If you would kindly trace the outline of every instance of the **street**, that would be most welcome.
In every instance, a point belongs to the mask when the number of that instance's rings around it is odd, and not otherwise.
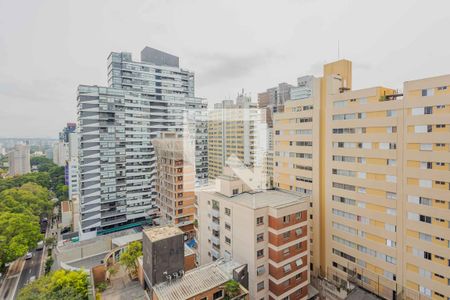
[[[27,283],[32,276],[35,276],[36,280],[39,277],[39,273],[43,251],[33,251],[33,256],[30,260],[25,260],[21,258],[14,262],[11,266],[6,279],[5,280],[0,291],[0,299],[5,300],[11,300],[16,298],[20,289],[27,284]]]

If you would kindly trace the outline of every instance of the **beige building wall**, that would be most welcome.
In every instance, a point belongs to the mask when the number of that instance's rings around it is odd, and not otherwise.
[[[256,108],[256,104],[250,102],[251,99],[243,95],[239,95],[235,103],[231,100],[225,100],[218,104],[213,109],[208,111],[208,150],[209,178],[213,179],[223,174],[225,168],[233,164],[238,167],[251,169],[258,174],[258,178],[262,186],[266,187],[271,185],[270,177],[271,169],[268,165],[271,159],[270,152],[271,140],[271,132],[266,121],[265,111],[261,109]]]
[[[9,175],[14,176],[26,174],[31,172],[30,159],[30,149],[28,145],[22,144],[18,144],[8,153],[9,163]]]
[[[450,75],[405,82],[403,94],[393,89],[377,87],[351,91],[352,76],[351,61],[341,60],[324,66],[324,76],[320,80],[320,95],[314,94],[312,99],[286,101],[284,111],[274,115],[274,184],[281,189],[294,190],[312,195],[312,248],[313,275],[321,274],[339,286],[350,287],[357,284],[386,299],[402,298],[415,299],[440,299],[447,300],[450,295],[450,143]],[[308,104],[312,104],[312,110],[304,111]],[[307,160],[301,152],[311,153]]]
[[[317,275],[320,265],[320,187],[320,157],[319,153],[320,141],[320,97],[321,79],[315,77],[313,87],[313,97],[299,100],[292,100],[285,102],[284,108],[283,112],[274,114],[274,164],[273,168],[274,180],[274,186],[280,189],[297,192],[301,194],[311,195],[309,223],[309,228],[311,239],[311,252],[312,274]]]
[[[362,90],[348,91],[330,96],[326,111],[326,133],[324,145],[326,151],[324,176],[325,180],[326,221],[325,225],[326,269],[327,277],[340,284],[342,279],[356,282],[367,289],[388,299],[392,299],[399,290],[396,282],[401,282],[402,250],[402,208],[401,204],[402,166],[402,126],[403,122],[401,97],[393,97],[389,99],[384,95],[395,95],[395,90],[378,87]]]
[[[405,222],[404,241],[404,272],[405,295],[411,299],[440,299],[447,300],[450,296],[450,75],[442,76],[405,82],[404,87],[404,138],[405,146],[403,166],[404,174],[403,178],[404,194],[403,198]]]

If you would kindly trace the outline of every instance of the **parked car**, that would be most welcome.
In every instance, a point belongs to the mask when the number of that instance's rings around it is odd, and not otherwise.
[[[36,250],[42,250],[44,246],[44,241],[40,241],[37,243],[37,247]]]
[[[25,258],[26,260],[31,259],[33,255],[32,252],[28,252],[25,256]]]
[[[35,276],[31,276],[28,282],[29,283],[30,283],[36,280],[36,277]]]

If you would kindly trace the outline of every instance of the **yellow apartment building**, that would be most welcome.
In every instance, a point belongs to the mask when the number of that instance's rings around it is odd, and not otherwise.
[[[351,91],[351,61],[341,60],[324,66],[324,77],[314,79],[312,96],[286,101],[284,111],[274,114],[274,185],[279,188],[311,194],[310,232],[311,236],[311,275],[325,277],[339,286],[350,287],[356,284],[386,299],[450,299],[450,144],[450,75],[406,82],[402,93],[393,89],[377,87]]]

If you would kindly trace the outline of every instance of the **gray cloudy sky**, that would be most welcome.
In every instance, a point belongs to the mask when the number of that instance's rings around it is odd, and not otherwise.
[[[297,76],[308,74],[321,75],[321,64],[337,59],[337,41],[340,40],[341,56],[354,61],[353,88],[361,88],[377,85],[401,88],[402,81],[450,73],[450,41],[447,33],[450,28],[450,0],[408,1],[271,0],[223,0],[144,0],[74,0],[0,0],[0,137],[55,137],[67,121],[74,121],[76,117],[76,88],[78,84],[106,85],[106,58],[110,51],[129,51],[137,60],[140,50],[146,45],[178,55],[182,66],[196,72],[196,95],[207,98],[212,103],[235,95],[242,88],[251,93],[255,100],[258,93],[280,82],[294,83]]]

